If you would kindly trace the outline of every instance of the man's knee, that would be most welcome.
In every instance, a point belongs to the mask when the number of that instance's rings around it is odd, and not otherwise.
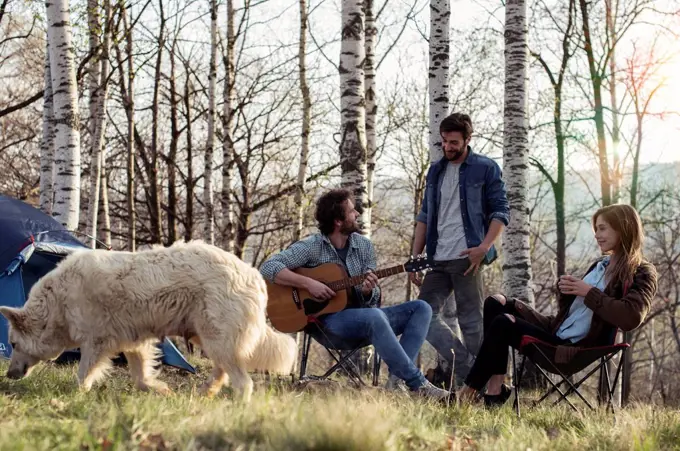
[[[415,300],[413,301],[412,301],[414,305],[414,313],[420,313],[425,315],[432,316],[433,312],[433,310],[430,304],[423,300]]]
[[[385,326],[389,327],[389,322],[386,315],[381,309],[375,308],[365,309],[365,315],[364,320],[369,328],[373,329],[377,329],[384,328]]]
[[[513,315],[509,314],[505,314],[506,317],[510,319],[512,323],[515,323],[515,317]]]

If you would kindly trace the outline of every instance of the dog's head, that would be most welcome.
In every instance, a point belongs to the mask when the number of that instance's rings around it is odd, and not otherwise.
[[[63,343],[50,332],[46,315],[35,315],[25,308],[19,309],[8,307],[0,307],[0,313],[10,322],[9,333],[9,342],[13,349],[7,377],[13,379],[19,379],[29,375],[33,368],[41,361],[55,359],[64,351]]]

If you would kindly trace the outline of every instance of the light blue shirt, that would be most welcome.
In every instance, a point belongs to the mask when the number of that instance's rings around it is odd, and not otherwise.
[[[584,304],[584,296],[577,296],[571,305],[567,317],[563,322],[558,330],[556,335],[561,339],[568,340],[572,343],[577,342],[585,337],[589,331],[592,319],[593,311]],[[605,274],[606,269],[609,262],[609,257],[607,256],[597,264],[595,268],[584,277],[583,281],[603,291],[606,287]]]

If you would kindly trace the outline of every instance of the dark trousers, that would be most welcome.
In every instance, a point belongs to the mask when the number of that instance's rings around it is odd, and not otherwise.
[[[512,300],[507,300],[504,306],[495,296],[489,296],[484,302],[484,338],[478,355],[465,381],[466,385],[477,390],[482,390],[490,378],[494,375],[502,375],[506,373],[508,362],[508,345],[515,349],[519,348],[522,336],[528,335],[555,345],[566,343],[565,341],[543,328],[530,323],[518,317]],[[506,314],[513,316],[514,320],[509,318]]]

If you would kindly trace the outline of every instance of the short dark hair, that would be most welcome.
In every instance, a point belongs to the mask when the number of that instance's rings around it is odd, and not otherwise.
[[[316,204],[315,218],[317,221],[320,232],[325,235],[330,235],[334,229],[334,220],[345,220],[345,213],[344,202],[354,199],[351,191],[344,189],[334,189],[320,196]]]
[[[454,113],[446,117],[440,124],[440,134],[446,132],[460,132],[466,141],[472,134],[473,132],[472,122],[470,116],[466,114],[457,112],[459,113]]]

